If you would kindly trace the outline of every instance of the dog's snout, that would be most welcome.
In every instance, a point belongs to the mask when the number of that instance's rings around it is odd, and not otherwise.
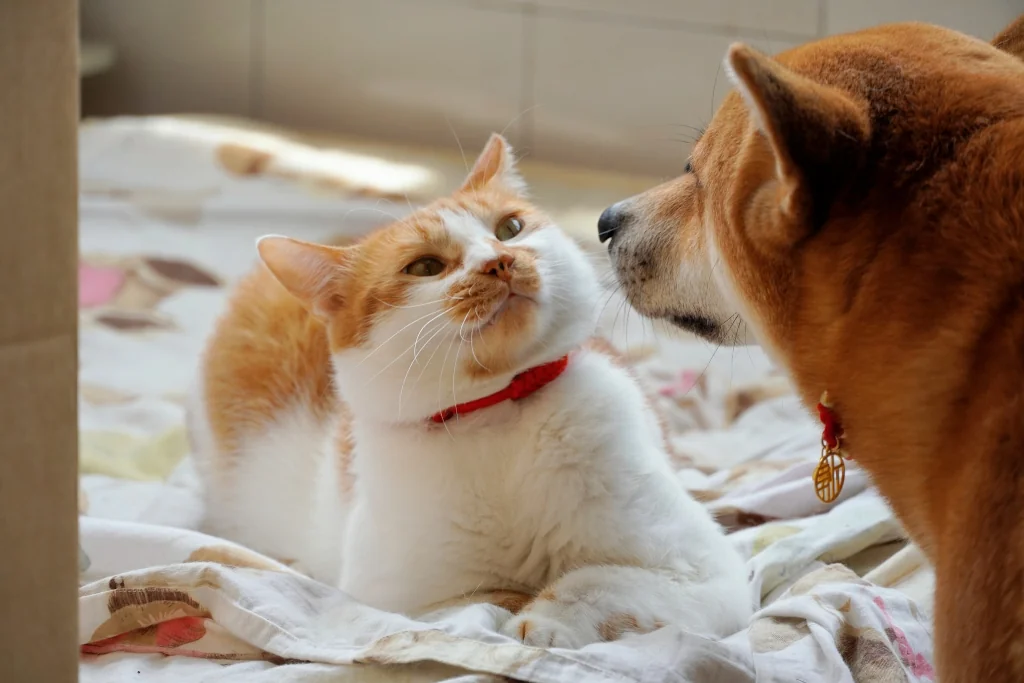
[[[612,238],[615,234],[623,225],[628,214],[623,210],[622,202],[619,202],[607,208],[603,211],[598,220],[598,233],[599,241],[602,243]]]

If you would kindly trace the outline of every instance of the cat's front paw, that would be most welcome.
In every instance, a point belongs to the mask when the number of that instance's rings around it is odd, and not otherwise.
[[[546,596],[542,593],[515,616],[509,619],[501,629],[502,633],[534,647],[577,649],[592,643],[613,641],[629,635],[646,633],[662,627],[664,623],[651,615],[639,616],[635,609],[616,611],[610,605],[581,600],[560,600],[553,596]]]
[[[544,648],[578,649],[591,642],[597,640],[592,633],[587,632],[592,629],[581,628],[582,625],[565,623],[553,617],[527,612],[511,618],[504,625],[501,632],[530,646]]]

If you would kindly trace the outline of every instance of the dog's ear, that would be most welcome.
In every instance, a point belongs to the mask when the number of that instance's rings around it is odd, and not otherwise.
[[[769,144],[775,159],[777,208],[781,221],[789,228],[774,237],[789,242],[820,226],[824,221],[838,192],[862,166],[866,156],[870,125],[866,110],[841,91],[812,81],[787,68],[775,60],[741,44],[733,44],[728,51],[726,66],[729,76],[747,104],[755,121]]]
[[[1024,15],[1022,15],[1008,26],[995,37],[992,42],[993,46],[1020,59],[1024,59]]]

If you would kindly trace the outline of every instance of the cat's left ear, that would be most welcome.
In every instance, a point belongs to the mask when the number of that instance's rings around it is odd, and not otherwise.
[[[516,160],[512,148],[502,135],[496,133],[491,135],[489,140],[460,189],[460,191],[472,191],[481,189],[491,184],[498,184],[518,194],[526,194],[526,184],[516,168]]]
[[[282,286],[306,305],[312,313],[323,319],[329,319],[345,305],[349,264],[349,249],[310,243],[285,237],[269,235],[257,240],[257,249],[264,264]]]

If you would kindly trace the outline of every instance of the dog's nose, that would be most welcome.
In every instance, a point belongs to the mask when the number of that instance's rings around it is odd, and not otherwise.
[[[612,205],[604,210],[600,216],[597,223],[599,241],[602,243],[612,238],[622,225],[624,221],[624,213],[621,209],[621,202]]]

